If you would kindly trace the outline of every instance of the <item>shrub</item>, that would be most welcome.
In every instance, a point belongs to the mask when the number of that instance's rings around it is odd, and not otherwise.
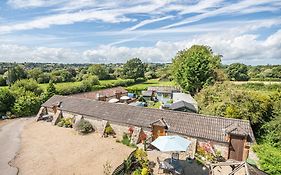
[[[0,89],[0,114],[5,114],[6,112],[11,110],[14,103],[15,99],[11,93],[8,89]]]
[[[278,148],[273,147],[267,144],[262,144],[264,145],[257,145],[253,147],[257,154],[260,160],[258,160],[262,170],[263,170],[269,174],[281,174],[281,158],[280,149]]]
[[[78,124],[76,130],[81,134],[86,134],[90,133],[94,130],[93,127],[89,121],[82,119]]]
[[[122,144],[129,146],[130,146],[130,141],[131,141],[127,133],[123,133],[122,142],[121,140]]]
[[[33,115],[37,113],[40,107],[41,103],[41,98],[37,96],[32,92],[26,92],[25,94],[17,98],[12,109],[12,112],[18,116],[29,116]]]
[[[108,124],[105,129],[104,133],[107,135],[115,135],[115,133],[112,127]]]
[[[24,80],[19,80],[14,83],[11,87],[11,91],[13,91],[14,92],[16,96],[20,96],[24,93],[28,91],[32,92],[36,95],[40,95],[43,91],[39,86],[37,82],[35,80],[31,79],[22,79]]]
[[[57,125],[60,127],[72,128],[73,123],[72,120],[74,119],[70,118],[62,118],[58,123]]]

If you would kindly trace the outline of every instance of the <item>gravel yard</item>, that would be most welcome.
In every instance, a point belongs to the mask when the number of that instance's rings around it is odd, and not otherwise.
[[[81,136],[73,129],[65,128],[61,128],[57,126],[52,126],[51,123],[43,122],[32,122],[26,125],[22,133],[21,147],[18,155],[15,161],[15,166],[19,167],[19,174],[26,175],[36,174],[37,175],[57,175],[62,175],[77,174],[81,175],[94,174],[103,174],[103,166],[108,161],[112,167],[112,171],[126,159],[129,154],[134,150],[131,148],[116,142],[115,138],[101,138],[97,133]]]

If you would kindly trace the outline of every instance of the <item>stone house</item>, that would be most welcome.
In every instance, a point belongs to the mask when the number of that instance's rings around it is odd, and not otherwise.
[[[249,154],[250,147],[255,141],[254,135],[248,120],[244,120],[202,115],[193,113],[145,108],[138,107],[122,104],[109,103],[101,101],[97,101],[72,97],[61,96],[55,95],[43,104],[38,115],[39,116],[43,114],[58,116],[58,113],[64,117],[72,117],[81,116],[90,121],[96,130],[96,131],[101,132],[106,123],[109,123],[117,135],[117,138],[121,138],[124,132],[128,132],[128,129],[133,128],[133,135],[136,136],[135,143],[142,141],[140,137],[145,138],[152,138],[153,140],[162,135],[180,135],[186,138],[190,138],[196,140],[195,146],[202,143],[209,143],[211,142],[215,149],[217,149],[221,151],[223,157],[227,159],[246,160]],[[144,132],[147,136],[144,137]]]

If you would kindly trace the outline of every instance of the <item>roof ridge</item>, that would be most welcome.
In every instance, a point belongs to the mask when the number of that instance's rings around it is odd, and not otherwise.
[[[215,118],[223,120],[224,120],[241,121],[246,122],[250,124],[250,121],[245,119],[241,119],[229,118],[218,116],[214,116],[206,114],[201,114],[186,112],[179,111],[165,110],[158,109],[152,108],[144,108],[145,110],[156,111],[156,110],[158,111],[160,110],[164,112],[171,113],[175,113],[188,115],[193,117],[194,116],[200,117]],[[110,103],[107,102],[94,100],[90,99],[86,99],[81,97],[80,99],[80,97],[68,96],[59,95],[55,95],[55,96],[59,96],[69,98],[74,98],[84,100],[92,101],[100,103],[105,103],[111,105],[125,105],[127,104]],[[134,108],[132,107],[136,108],[140,108],[141,107],[133,106],[129,105],[129,107]]]

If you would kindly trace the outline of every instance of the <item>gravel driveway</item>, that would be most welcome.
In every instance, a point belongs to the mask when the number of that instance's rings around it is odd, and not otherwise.
[[[0,170],[1,174],[6,175],[13,175],[17,174],[17,168],[13,167],[10,166],[9,163],[12,159],[13,160],[16,155],[16,154],[20,147],[20,138],[21,132],[23,128],[28,122],[32,120],[33,119],[20,118],[22,119],[17,119],[8,122],[3,125],[0,126]]]

